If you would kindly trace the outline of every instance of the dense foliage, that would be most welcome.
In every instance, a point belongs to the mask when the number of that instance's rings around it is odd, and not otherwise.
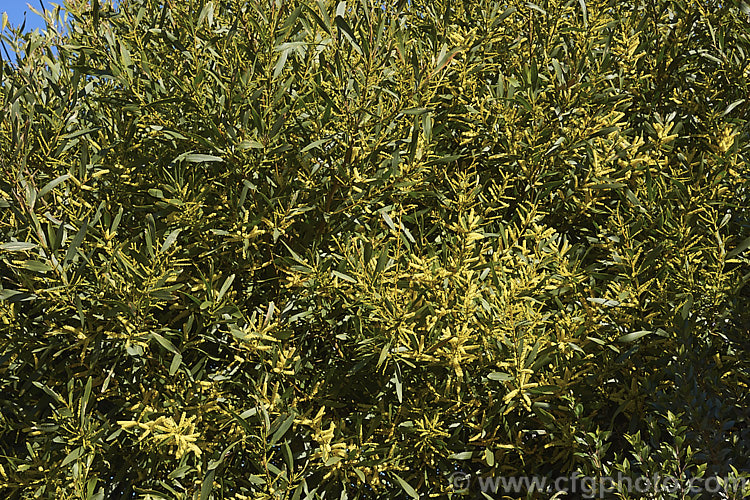
[[[122,0],[116,5],[66,0],[67,15],[48,11],[46,32],[27,33],[4,23],[0,107],[0,485],[4,498],[225,498],[407,498],[476,495],[477,481],[462,492],[451,482],[458,470],[479,477],[563,474],[700,477],[750,474],[749,381],[750,279],[750,142],[750,5],[736,0],[550,0],[537,4],[514,0],[355,1]]]

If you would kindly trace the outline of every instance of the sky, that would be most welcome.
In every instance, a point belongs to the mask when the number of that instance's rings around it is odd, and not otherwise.
[[[25,13],[26,21],[26,26],[25,30],[30,31],[36,28],[42,29],[45,25],[43,19],[28,8],[27,4],[31,3],[37,11],[41,11],[41,6],[37,0],[6,0],[0,1],[0,11],[7,13],[8,21],[11,26],[20,26],[23,22]],[[52,4],[48,1],[44,3],[48,10],[52,8]]]
[[[8,25],[15,27],[20,27],[26,19],[24,30],[27,32],[36,29],[42,30],[47,27],[42,17],[33,12],[29,6],[30,3],[36,11],[42,11],[42,2],[47,10],[52,10],[58,5],[62,5],[64,0],[33,0],[0,0],[0,16],[6,13]],[[5,52],[0,52],[0,56],[5,56]],[[112,3],[117,6],[117,0]]]

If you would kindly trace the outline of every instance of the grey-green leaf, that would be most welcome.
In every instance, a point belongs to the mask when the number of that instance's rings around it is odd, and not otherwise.
[[[618,342],[625,343],[632,342],[641,338],[653,332],[649,331],[643,330],[641,331],[633,332],[622,336],[617,339]]]
[[[514,378],[509,374],[501,372],[493,372],[487,375],[488,379],[498,381],[506,381],[511,380]]]
[[[6,243],[0,244],[0,249],[13,252],[18,251],[27,251],[36,248],[37,244],[29,242],[8,242]]]
[[[184,157],[185,161],[194,163],[209,162],[223,162],[224,160],[220,157],[212,155],[206,154],[189,154]]]
[[[40,190],[39,194],[39,198],[41,198],[54,189],[55,187],[64,182],[71,177],[69,173],[64,175],[60,176],[53,180],[49,182]]]
[[[407,482],[399,476],[394,473],[391,473],[407,495],[413,499],[418,500],[419,496],[415,489]]]

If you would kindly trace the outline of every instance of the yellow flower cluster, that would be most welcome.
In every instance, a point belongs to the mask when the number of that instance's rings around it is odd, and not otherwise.
[[[188,417],[183,413],[178,424],[171,416],[160,416],[155,420],[149,422],[123,421],[116,422],[124,429],[128,429],[138,427],[145,431],[139,436],[139,441],[143,441],[150,436],[151,443],[158,447],[165,444],[168,444],[175,447],[173,451],[177,460],[187,453],[193,452],[197,456],[201,455],[201,450],[196,443],[201,434],[195,431],[195,416]]]

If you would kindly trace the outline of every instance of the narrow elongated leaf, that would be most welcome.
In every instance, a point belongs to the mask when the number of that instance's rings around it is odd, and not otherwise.
[[[455,47],[449,51],[445,52],[439,59],[434,70],[431,72],[429,79],[435,75],[444,69],[456,56],[462,49],[459,47]]]
[[[263,149],[263,144],[257,141],[253,140],[245,139],[240,143],[239,148],[240,150],[255,149]]]
[[[505,381],[512,380],[514,377],[506,373],[500,372],[493,372],[489,374],[488,375],[488,379],[492,380],[501,381]]]
[[[88,128],[80,130],[61,136],[61,139],[65,140],[77,138],[91,133],[97,131],[102,127],[91,127],[93,128]]]
[[[385,212],[381,212],[381,214],[384,220],[388,226],[391,230],[396,231],[396,228],[394,223],[389,214]]]
[[[337,15],[335,18],[335,22],[337,26],[341,31],[346,39],[347,39],[358,54],[364,55],[361,47],[357,41],[355,36],[351,28],[346,21],[342,16]]]
[[[291,427],[295,419],[295,414],[290,414],[281,424],[275,432],[272,437],[270,442],[272,446],[273,445],[278,442],[286,433]]]
[[[625,343],[632,342],[641,338],[651,333],[651,331],[642,330],[642,331],[633,332],[622,336],[617,339],[618,342]]]
[[[420,498],[419,495],[413,487],[407,482],[398,475],[394,473],[390,473],[393,476],[404,491],[410,498],[417,500]]]
[[[203,481],[201,485],[200,494],[200,500],[208,500],[214,487],[214,479],[216,472],[216,468],[212,469],[208,469],[206,473]]]
[[[82,446],[76,448],[72,451],[65,457],[61,463],[61,467],[65,467],[72,462],[80,458],[83,454],[86,449]]]
[[[91,395],[92,387],[92,379],[93,378],[89,377],[86,383],[83,394],[81,398],[80,407],[80,413],[79,415],[82,421],[83,421],[85,417],[89,399]]]
[[[175,354],[170,365],[169,371],[169,375],[172,376],[177,372],[182,363],[182,355],[178,353],[176,354]]]
[[[356,283],[357,281],[356,279],[348,275],[335,270],[333,272],[332,270],[332,275],[351,283]]]
[[[39,198],[44,197],[48,193],[54,189],[55,187],[64,182],[71,177],[69,173],[64,175],[60,176],[53,180],[47,183],[39,192]]]
[[[88,221],[84,220],[81,225],[73,240],[68,248],[63,261],[63,268],[67,267],[67,264],[72,260],[76,253],[79,247],[83,241],[86,233],[88,229]]]
[[[215,303],[219,303],[222,299],[225,294],[229,289],[234,280],[236,275],[232,274],[225,279],[219,291],[215,300]]]
[[[185,161],[196,163],[207,162],[223,162],[224,160],[220,157],[212,155],[204,154],[189,154],[184,157]]]
[[[21,264],[23,268],[36,272],[45,273],[51,270],[52,268],[51,266],[45,263],[37,261],[29,260],[25,261]]]
[[[726,254],[726,259],[731,259],[739,255],[750,247],[750,236],[741,242],[732,250]]]
[[[29,242],[7,242],[0,245],[0,249],[11,252],[24,251],[32,250],[38,246],[37,244]]]
[[[289,49],[287,49],[282,51],[274,67],[273,75],[273,79],[278,78],[281,74],[283,70],[287,60],[289,52]]]
[[[181,228],[177,228],[168,235],[158,253],[163,253],[167,251],[177,239],[179,235],[182,230]]]
[[[149,335],[170,352],[174,354],[179,354],[177,349],[172,342],[159,334],[155,332],[153,332]]]
[[[586,27],[588,27],[588,12],[586,2],[586,0],[579,0],[579,2],[581,9],[584,25]]]
[[[730,113],[737,107],[741,105],[745,102],[745,98],[735,101],[728,106],[724,112],[724,116]]]

